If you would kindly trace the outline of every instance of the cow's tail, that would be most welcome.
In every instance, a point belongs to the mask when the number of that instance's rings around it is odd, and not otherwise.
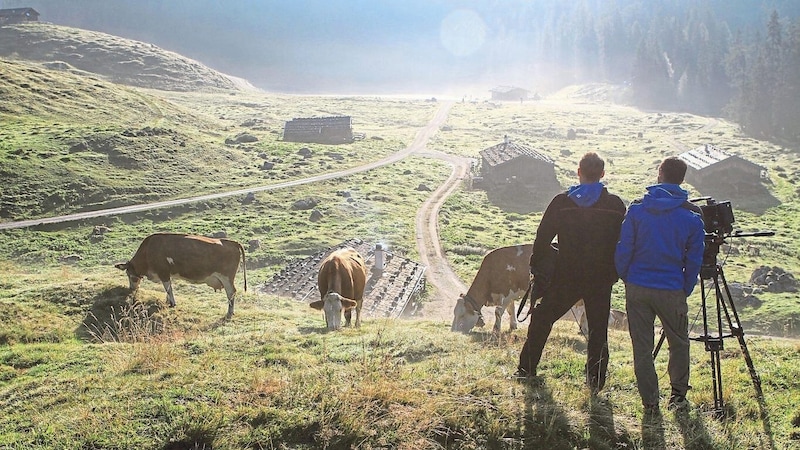
[[[246,293],[247,289],[247,281],[246,268],[245,251],[243,247],[240,243],[237,242],[238,245],[240,250],[242,261],[243,276],[244,282],[244,290]]]

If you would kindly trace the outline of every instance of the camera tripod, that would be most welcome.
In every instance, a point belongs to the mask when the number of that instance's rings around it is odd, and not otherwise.
[[[720,247],[724,242],[724,237],[716,234],[706,234],[705,249],[700,272],[700,287],[702,302],[703,328],[703,334],[695,337],[689,337],[691,341],[704,342],[705,350],[710,353],[710,363],[714,401],[714,412],[717,417],[725,417],[723,394],[723,382],[721,368],[720,351],[724,350],[724,339],[735,337],[738,341],[743,355],[759,401],[763,400],[763,394],[760,378],[756,371],[744,338],[744,332],[722,268],[717,262],[717,255]],[[716,332],[710,332],[708,300],[706,290],[706,283],[709,287],[714,289],[715,305],[713,310],[715,322],[711,326],[716,326]],[[734,236],[768,236],[775,233],[770,232],[747,233],[739,233]],[[656,356],[666,336],[663,332],[653,354],[654,359]],[[723,325],[727,325],[729,333],[725,334],[723,330]]]

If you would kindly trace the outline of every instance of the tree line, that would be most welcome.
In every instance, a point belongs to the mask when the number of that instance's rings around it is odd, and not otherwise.
[[[800,48],[800,23],[798,6],[776,3],[790,14],[782,15],[776,8],[767,13],[767,8],[777,4],[741,0],[698,2],[679,0],[654,0],[650,2],[633,2],[620,0],[615,2],[585,1],[572,3],[568,8],[549,3],[558,12],[539,24],[541,31],[536,38],[540,49],[537,56],[567,66],[567,71],[574,76],[573,82],[604,81],[629,85],[630,102],[642,108],[689,112],[698,114],[724,116],[739,124],[745,132],[754,137],[796,144],[800,142]]]

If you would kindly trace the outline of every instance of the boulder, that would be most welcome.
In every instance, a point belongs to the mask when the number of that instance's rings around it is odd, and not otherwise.
[[[309,210],[315,208],[319,202],[315,199],[311,198],[308,198],[295,201],[292,206],[292,209],[297,210]]]

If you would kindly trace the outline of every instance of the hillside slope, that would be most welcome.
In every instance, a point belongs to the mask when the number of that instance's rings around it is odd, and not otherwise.
[[[111,82],[133,86],[176,91],[200,91],[212,89],[237,90],[241,85],[225,75],[207,67],[198,62],[175,53],[164,50],[152,44],[135,41],[103,33],[44,23],[28,23],[0,27],[0,57],[33,61],[44,63],[50,68],[74,72],[76,70],[93,73]]]
[[[94,76],[66,71],[50,70],[28,62],[0,60],[0,97],[4,98],[0,110],[0,170],[3,180],[0,218],[20,218],[55,212],[140,201],[185,193],[197,187],[196,182],[184,174],[205,175],[211,188],[228,182],[214,174],[230,170],[241,157],[241,152],[223,145],[224,137],[208,134],[218,132],[221,126],[186,109],[144,92],[104,81]]]
[[[17,279],[24,279],[31,289],[16,301],[0,300],[0,447],[40,449],[61,448],[239,449],[243,448],[554,449],[602,449],[683,448],[691,449],[796,448],[800,431],[798,346],[783,340],[754,338],[748,341],[758,373],[763,377],[764,399],[757,401],[741,355],[732,344],[723,357],[727,421],[712,418],[712,385],[703,345],[692,345],[692,409],[681,414],[665,410],[657,419],[643,415],[635,385],[629,336],[620,330],[610,332],[609,381],[600,395],[592,396],[584,385],[585,342],[573,323],[557,322],[544,353],[538,383],[517,383],[511,378],[526,329],[494,335],[489,332],[451,333],[447,321],[365,319],[361,328],[326,334],[320,314],[289,299],[248,294],[238,300],[235,318],[224,321],[224,295],[178,282],[178,306],[166,309],[160,285],[146,282],[136,295],[130,295],[120,279],[109,280],[111,268],[79,273],[69,268],[55,281],[5,267]],[[662,392],[668,392],[666,348],[656,360]]]

